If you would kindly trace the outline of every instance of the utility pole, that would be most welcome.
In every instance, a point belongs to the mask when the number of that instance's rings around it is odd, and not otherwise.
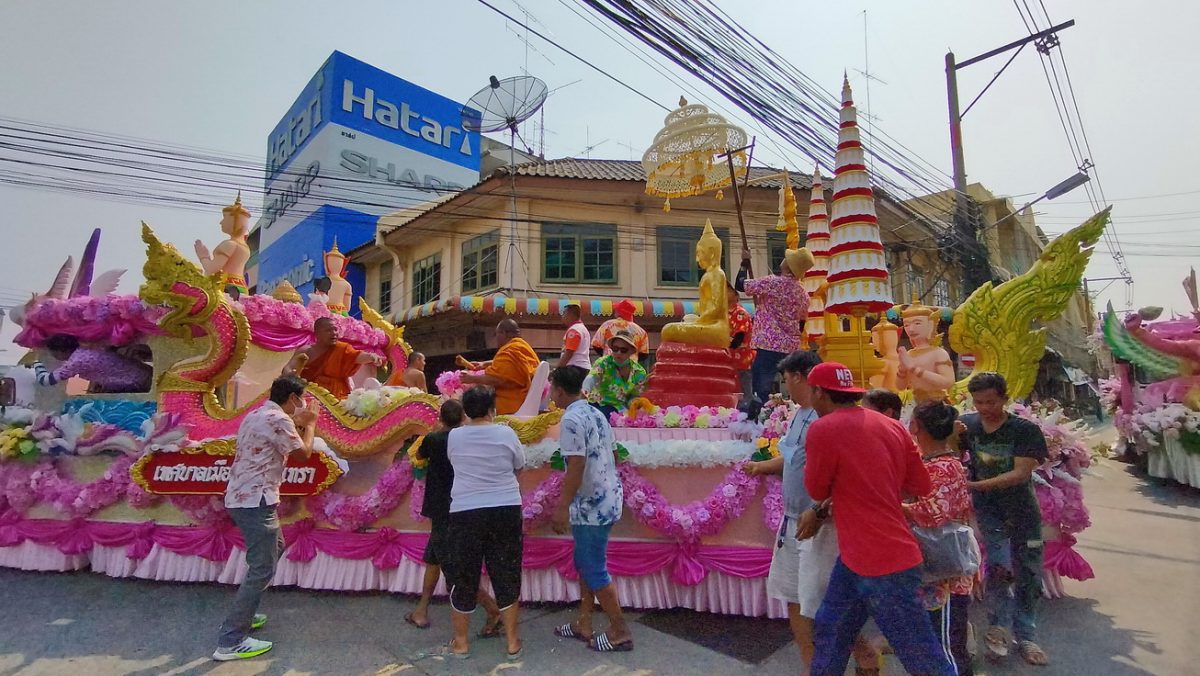
[[[991,277],[986,251],[979,239],[977,229],[970,216],[970,203],[966,193],[967,185],[961,126],[963,117],[1012,62],[1023,48],[1030,43],[1034,43],[1039,52],[1046,53],[1059,44],[1056,32],[1074,26],[1074,20],[1070,20],[961,62],[956,62],[953,52],[948,52],[945,57],[949,118],[955,197],[954,225],[964,240],[966,252],[963,257],[965,293],[968,294]],[[1017,50],[968,106],[960,112],[957,81],[958,70],[1014,49]]]

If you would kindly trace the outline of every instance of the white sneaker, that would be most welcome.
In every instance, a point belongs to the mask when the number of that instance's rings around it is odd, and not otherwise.
[[[216,651],[212,654],[212,659],[218,661],[230,661],[240,659],[246,659],[255,657],[265,653],[273,647],[273,642],[247,637],[241,643],[236,646],[228,648],[218,647]]]

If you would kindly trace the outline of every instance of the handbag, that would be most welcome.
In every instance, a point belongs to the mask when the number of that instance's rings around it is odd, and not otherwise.
[[[912,526],[911,530],[923,554],[922,577],[927,581],[940,580],[953,577],[974,576],[980,568],[981,558],[979,544],[971,527],[957,522],[951,522],[941,526],[931,527]]]

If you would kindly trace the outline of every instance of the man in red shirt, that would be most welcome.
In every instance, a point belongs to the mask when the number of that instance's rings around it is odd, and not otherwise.
[[[865,390],[856,386],[852,372],[842,364],[827,361],[812,369],[807,380],[814,389],[812,406],[821,417],[808,429],[805,485],[812,499],[821,502],[832,498],[834,519],[839,537],[840,554],[823,601],[814,621],[815,653],[810,672],[815,676],[843,675],[853,644],[869,615],[873,617],[909,674],[954,676],[956,670],[944,652],[917,596],[922,556],[901,508],[903,496],[923,496],[933,489],[919,451],[908,431],[898,421],[858,406]]]

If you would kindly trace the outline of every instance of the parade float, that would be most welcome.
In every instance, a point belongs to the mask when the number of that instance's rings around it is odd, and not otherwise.
[[[1102,395],[1111,412],[1120,435],[1119,446],[1144,460],[1146,471],[1153,477],[1171,480],[1200,489],[1200,375],[1200,309],[1195,270],[1182,282],[1192,308],[1192,316],[1158,320],[1163,308],[1145,308],[1122,318],[1109,306],[1101,328],[1104,340],[1116,361],[1115,376],[1102,384]]]
[[[28,371],[63,375],[57,383],[31,385],[22,406],[7,409],[0,437],[0,566],[47,571],[89,569],[118,578],[234,583],[245,573],[242,539],[221,505],[239,423],[298,350],[312,342],[314,320],[330,316],[342,341],[384,357],[393,371],[405,369],[410,351],[403,332],[361,301],[362,321],[316,297],[307,305],[286,282],[268,294],[242,295],[237,261],[247,213],[237,202],[222,214],[228,240],[211,253],[197,245],[203,269],[143,226],[146,260],[139,295],[117,296],[110,272],[92,279],[96,245],[91,243],[76,273],[66,264],[48,291],[14,313],[23,328],[15,341],[32,351]],[[610,542],[609,565],[624,605],[643,608],[684,607],[719,613],[783,617],[786,609],[764,592],[773,543],[784,510],[780,482],[746,473],[745,462],[773,457],[791,414],[787,403],[771,402],[754,421],[735,409],[738,387],[730,359],[722,244],[709,226],[695,249],[703,272],[694,314],[666,328],[645,396],[612,417],[626,506]],[[1002,372],[1018,398],[1031,388],[1046,337],[1034,324],[1061,314],[1107,221],[1107,211],[1053,241],[1028,272],[999,286],[984,285],[955,310],[893,305],[850,90],[845,89],[831,218],[824,218],[824,195],[818,181],[810,202],[810,291],[824,306],[820,322],[809,322],[809,342],[850,365],[863,380],[907,386],[909,398],[961,393],[965,380],[942,382],[934,314],[952,317],[948,334],[956,351],[975,355],[976,369]],[[308,395],[319,403],[320,453],[286,467],[281,510],[286,546],[274,583],[315,589],[419,593],[428,525],[420,516],[424,470],[414,451],[436,422],[438,397],[380,384],[384,374],[366,372],[345,401],[310,383]],[[570,539],[553,535],[548,521],[561,497],[563,466],[557,443],[559,411],[547,410],[542,383],[535,382],[519,416],[501,416],[525,445],[526,469],[520,476],[525,524],[523,600],[570,601],[579,598]],[[659,135],[652,176],[671,177],[662,194],[670,198],[733,186],[747,162],[728,145],[679,144],[681,137],[726,124],[700,106],[682,105],[667,118],[672,133]],[[1048,485],[1080,470],[1075,431],[1067,430],[1045,478]],[[1065,552],[1083,525],[1076,509],[1049,524]],[[142,393],[112,386],[121,371],[152,368],[149,390]],[[71,380],[61,361],[78,357],[104,362],[87,383]],[[781,221],[792,249],[799,247],[793,195],[781,194]],[[74,339],[78,356],[55,353],[60,335]],[[909,346],[902,349],[890,316],[908,332]],[[726,182],[712,169],[722,156],[730,169]],[[1070,503],[1061,487],[1052,507]],[[454,373],[438,381],[453,390]]]

